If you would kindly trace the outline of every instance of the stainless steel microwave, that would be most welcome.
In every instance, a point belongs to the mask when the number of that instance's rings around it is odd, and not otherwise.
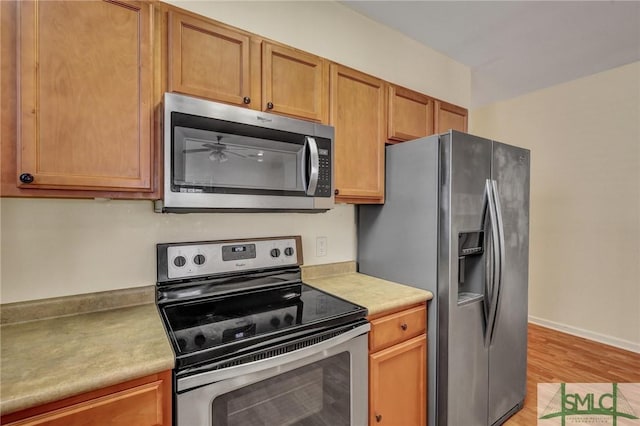
[[[333,162],[334,156],[334,131],[333,127],[167,92],[164,96],[164,182],[163,199],[156,202],[155,211],[170,212],[226,211],[326,211],[334,206]]]

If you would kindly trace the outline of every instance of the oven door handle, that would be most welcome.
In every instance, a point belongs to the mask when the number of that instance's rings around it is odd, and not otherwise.
[[[348,341],[366,333],[370,331],[370,324],[367,323],[334,337],[313,345],[297,350],[280,355],[253,362],[225,368],[218,370],[209,371],[178,379],[176,385],[176,391],[181,392],[194,388],[232,378],[246,375],[297,361],[340,345]]]

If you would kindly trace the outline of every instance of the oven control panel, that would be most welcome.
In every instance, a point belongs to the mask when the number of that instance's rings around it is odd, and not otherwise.
[[[240,240],[158,244],[158,281],[183,279],[201,276],[209,276],[226,273],[278,267],[294,266],[302,264],[301,237],[285,237],[251,240]]]

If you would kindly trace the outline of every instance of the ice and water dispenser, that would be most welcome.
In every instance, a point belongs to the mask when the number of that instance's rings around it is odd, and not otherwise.
[[[458,305],[465,305],[484,298],[485,286],[485,278],[484,243],[484,231],[472,231],[468,232],[459,232],[458,237]]]

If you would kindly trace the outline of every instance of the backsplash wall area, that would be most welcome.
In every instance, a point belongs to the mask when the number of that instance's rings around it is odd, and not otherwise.
[[[350,205],[339,205],[325,213],[216,213],[160,214],[154,213],[151,201],[35,199],[12,199],[4,198],[0,200],[1,218],[1,283],[0,302],[6,303],[151,285],[156,283],[156,259],[155,244],[163,242],[192,241],[294,235],[302,235],[304,261],[306,265],[354,260],[356,247],[355,208]],[[316,257],[316,236],[327,236],[327,256]]]

